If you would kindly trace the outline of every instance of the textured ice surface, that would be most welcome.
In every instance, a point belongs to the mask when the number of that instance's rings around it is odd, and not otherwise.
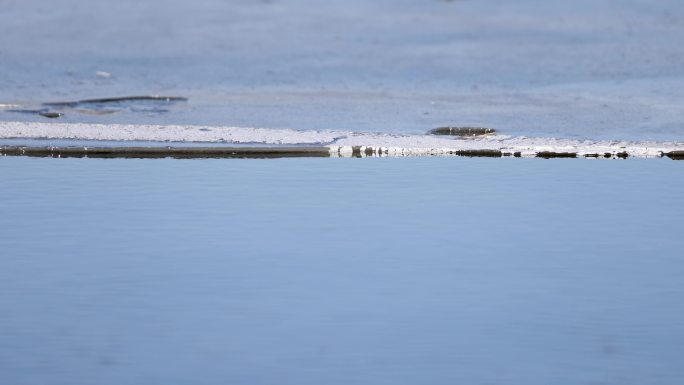
[[[44,138],[61,139],[96,140],[168,141],[173,142],[220,142],[277,144],[281,143],[292,144],[324,143],[331,142],[341,136],[351,135],[351,132],[333,131],[307,131],[288,129],[269,129],[234,127],[162,125],[142,125],[92,124],[74,123],[70,124],[25,122],[0,122],[0,138],[32,138],[39,139]]]
[[[525,155],[535,155],[541,152],[572,153],[577,155],[596,154],[625,154],[629,156],[651,157],[674,151],[684,151],[684,142],[626,141],[586,140],[492,135],[470,138],[456,138],[443,136],[377,133],[363,133],[344,131],[307,131],[287,129],[267,129],[235,127],[161,125],[70,124],[23,122],[0,122],[0,139],[11,139],[20,138],[37,139],[115,141],[141,141],[170,142],[176,146],[198,142],[213,143],[269,145],[273,144],[304,145],[316,144],[329,146],[332,155],[352,155],[354,147],[363,147],[362,152],[368,151],[368,155],[446,155],[461,151],[483,151],[492,150]]]
[[[566,138],[618,140],[684,140],[684,2],[672,0],[549,1],[529,0],[514,1],[496,0],[460,1],[414,0],[339,0],[207,1],[164,0],[146,1],[6,0],[0,13],[0,104],[19,104],[29,108],[45,102],[137,94],[170,94],[190,97],[189,103],[162,113],[123,111],[101,117],[70,112],[59,120],[67,122],[200,125],[343,130],[417,134],[442,125],[494,127],[502,134]],[[45,118],[0,110],[0,120],[41,120]]]

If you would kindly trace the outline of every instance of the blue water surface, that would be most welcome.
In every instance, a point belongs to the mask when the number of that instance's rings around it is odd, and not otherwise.
[[[0,160],[0,374],[2,384],[459,384],[680,384],[684,377],[681,358],[684,353],[684,240],[680,226],[684,213],[684,170],[679,162],[667,160],[563,160],[436,158],[380,159],[177,160],[43,159],[5,157]]]

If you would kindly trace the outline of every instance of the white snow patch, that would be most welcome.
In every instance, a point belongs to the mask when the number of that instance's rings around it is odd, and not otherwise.
[[[473,138],[458,138],[446,136],[422,135],[397,135],[377,133],[355,133],[351,131],[274,129],[220,126],[149,125],[59,123],[26,122],[0,122],[0,139],[18,138],[129,141],[190,142],[211,142],[296,145],[301,144],[317,144],[329,147],[332,156],[351,156],[360,152],[363,157],[367,152],[375,156],[397,156],[452,155],[456,152],[469,151],[500,151],[504,153],[518,153],[522,156],[533,156],[540,152],[574,153],[580,156],[591,154],[612,154],[625,153],[630,156],[641,157],[655,157],[671,151],[684,151],[684,142],[626,141],[603,141],[548,138],[517,137],[498,135]]]
[[[330,131],[305,131],[289,129],[270,129],[221,126],[150,125],[104,124],[62,123],[21,122],[0,122],[0,138],[68,139],[85,140],[130,141],[193,142],[261,143],[266,144],[306,144],[327,143],[342,135],[350,134]]]

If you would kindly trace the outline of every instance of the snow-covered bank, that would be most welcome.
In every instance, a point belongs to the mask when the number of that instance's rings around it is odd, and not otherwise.
[[[382,133],[355,133],[350,131],[275,129],[236,127],[161,125],[119,125],[18,122],[0,122],[0,139],[22,138],[29,139],[81,140],[98,141],[121,141],[124,148],[129,141],[173,142],[173,147],[182,147],[183,143],[227,143],[225,145],[250,143],[256,146],[279,145],[317,145],[328,148],[331,156],[410,156],[433,155],[476,155],[549,156],[656,157],[664,154],[684,151],[684,142],[628,141],[601,141],[560,138],[538,138],[489,135],[475,138],[458,138],[428,135],[394,135]]]

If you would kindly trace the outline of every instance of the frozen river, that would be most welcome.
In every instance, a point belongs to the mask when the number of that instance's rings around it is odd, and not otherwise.
[[[681,1],[614,0],[610,1],[392,0],[365,1],[263,0],[206,1],[167,0],[145,1],[3,0],[0,20],[0,104],[17,104],[30,109],[39,103],[126,95],[167,94],[189,97],[189,102],[165,111],[130,109],[103,116],[68,110],[61,122],[230,125],[248,127],[343,130],[406,133],[422,133],[434,127],[448,125],[491,127],[510,135],[617,140],[684,140],[684,5]],[[43,117],[0,111],[0,120],[47,120]]]

